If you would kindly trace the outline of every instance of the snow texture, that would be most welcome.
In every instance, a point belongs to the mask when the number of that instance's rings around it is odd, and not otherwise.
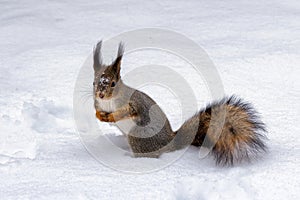
[[[300,69],[300,4],[298,0],[248,1],[212,1],[206,0],[176,1],[118,1],[48,0],[38,1],[30,0],[22,2],[14,0],[1,0],[0,5],[0,176],[0,199],[296,199],[300,199],[299,167],[300,163],[300,83],[299,79]],[[182,33],[193,40],[205,49],[215,64],[222,79],[226,95],[235,94],[251,102],[260,113],[268,129],[268,139],[269,152],[260,160],[231,167],[217,167],[211,157],[199,160],[197,148],[192,147],[176,162],[156,172],[144,174],[127,174],[109,168],[96,161],[84,148],[75,129],[73,118],[73,94],[76,78],[81,66],[98,40],[106,39],[125,31],[145,27],[165,28]],[[144,88],[159,104],[166,112],[173,128],[178,128],[181,123],[177,117],[179,112],[172,94],[157,92],[157,86]],[[168,65],[186,77],[195,91],[200,108],[210,101],[208,93],[203,90],[203,84],[190,73],[181,62],[170,58]],[[124,56],[122,73],[131,70],[138,61],[165,60],[166,56],[156,57],[149,53]]]

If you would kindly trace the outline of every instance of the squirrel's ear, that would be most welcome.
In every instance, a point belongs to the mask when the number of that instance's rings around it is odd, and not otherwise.
[[[97,47],[94,47],[93,55],[94,61],[93,68],[94,66],[94,71],[98,71],[101,68],[102,62],[101,52],[102,40],[98,42],[96,46]]]
[[[116,74],[117,72],[118,76],[119,78],[120,76],[120,72],[121,62],[124,52],[124,44],[121,42],[120,42],[118,50],[118,52],[116,60],[113,62],[112,67]]]

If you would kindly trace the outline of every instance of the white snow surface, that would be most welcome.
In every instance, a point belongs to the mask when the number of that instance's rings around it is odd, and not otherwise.
[[[117,1],[51,0],[33,1],[1,0],[0,5],[0,178],[0,199],[265,199],[300,199],[300,167],[300,104],[300,4],[298,0],[250,1],[211,1],[207,0],[175,1]],[[125,31],[146,27],[164,28],[182,33],[193,40],[205,50],[213,61],[222,79],[226,95],[235,94],[251,102],[260,113],[267,126],[269,152],[259,160],[230,167],[218,167],[211,156],[202,159],[198,159],[198,149],[192,147],[176,162],[158,171],[144,174],[134,174],[117,171],[103,165],[95,160],[84,148],[76,131],[73,115],[73,94],[75,82],[80,68],[98,40],[106,39]],[[180,124],[176,114],[176,102],[171,99],[167,102],[155,91],[156,86],[148,91],[167,113],[173,127],[178,128]],[[125,56],[123,68],[130,69],[137,58]],[[197,94],[200,108],[210,100],[206,93]],[[184,74],[185,66],[175,62],[169,64]],[[191,86],[197,88],[197,81],[190,75]],[[163,59],[163,57],[150,59]]]

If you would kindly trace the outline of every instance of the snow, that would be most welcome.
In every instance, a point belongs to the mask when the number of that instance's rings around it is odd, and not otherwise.
[[[14,0],[0,2],[0,131],[0,199],[50,199],[59,198],[82,199],[199,199],[300,199],[299,187],[300,141],[298,134],[300,130],[300,82],[298,77],[300,73],[300,29],[300,4],[297,0],[278,1],[197,1],[151,1],[137,2],[133,0],[124,2],[114,0],[108,1],[90,1],[76,0],[71,2],[65,1],[36,1],[30,0],[21,3]],[[226,94],[236,94],[251,102],[261,114],[263,121],[267,124],[269,153],[259,160],[230,167],[217,167],[211,157],[198,159],[198,148],[190,147],[179,160],[161,169],[150,173],[135,174],[117,171],[99,163],[86,151],[76,130],[73,115],[73,93],[76,79],[82,65],[99,39],[108,39],[124,31],[146,27],[165,28],[179,32],[190,38],[202,47],[213,61],[221,77]],[[203,84],[185,66],[183,62],[164,55],[156,57],[150,50],[145,53],[125,55],[122,74],[128,72],[139,64],[147,64],[148,60],[158,62],[162,60],[179,73],[184,75],[195,92],[201,108],[211,100]],[[142,88],[151,95],[167,113],[172,125],[176,130],[181,124],[179,105],[170,92],[157,92],[157,85],[150,86]],[[170,155],[165,155],[160,159],[141,158],[139,162],[159,163]],[[107,125],[110,132],[114,133],[115,129]],[[168,103],[163,100],[171,97]],[[106,149],[109,156],[110,149]]]

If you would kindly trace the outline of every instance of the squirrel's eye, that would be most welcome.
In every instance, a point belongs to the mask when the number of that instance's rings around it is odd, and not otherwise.
[[[93,86],[95,86],[95,82],[93,82]]]
[[[115,83],[114,81],[111,83],[111,87],[115,87]]]

